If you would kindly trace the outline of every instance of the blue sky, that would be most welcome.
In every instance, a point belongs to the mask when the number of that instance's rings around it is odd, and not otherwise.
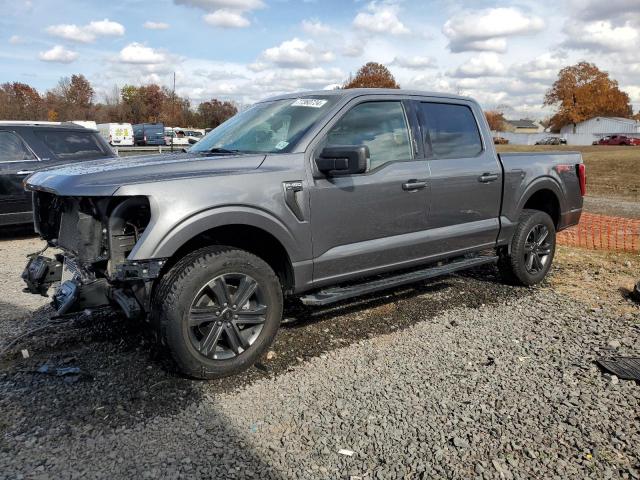
[[[196,103],[214,97],[246,103],[284,91],[327,88],[341,82],[368,60],[386,63],[403,88],[454,92],[474,96],[488,108],[500,107],[511,117],[542,117],[550,112],[542,106],[543,95],[562,67],[585,59],[608,71],[630,95],[637,111],[640,107],[640,0],[506,0],[502,1],[464,0],[359,0],[126,0],[97,1],[91,0],[0,0],[0,62],[0,81],[26,81],[43,92],[54,86],[60,77],[82,72],[95,86],[99,99],[125,83],[140,85],[151,82],[170,85],[175,70],[178,92]]]

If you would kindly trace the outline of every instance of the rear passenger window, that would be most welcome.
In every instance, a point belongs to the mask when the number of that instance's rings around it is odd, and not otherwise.
[[[386,101],[384,102],[370,102],[359,104],[347,112],[333,127],[327,135],[327,146],[365,145],[369,147],[370,155],[370,169],[375,168],[389,162],[412,160],[412,155],[407,124],[401,101]]]
[[[4,131],[0,131],[0,163],[5,162],[10,162],[34,160],[36,159],[35,157],[20,138],[12,132]]]
[[[83,132],[52,130],[39,129],[34,131],[35,135],[60,159],[91,159],[114,156],[98,141],[94,133],[89,132]]]
[[[432,155],[436,158],[466,158],[473,157],[481,153],[482,149],[481,139],[475,118],[470,108],[464,105],[421,102],[421,116],[423,124],[427,133],[426,144],[430,141]]]

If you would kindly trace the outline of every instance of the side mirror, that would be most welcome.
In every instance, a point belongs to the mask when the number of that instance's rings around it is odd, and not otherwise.
[[[367,161],[369,157],[369,148],[365,145],[358,145],[356,146],[337,146],[325,147],[322,151],[319,157],[315,160],[318,170],[328,176],[357,174],[366,172],[367,168]]]

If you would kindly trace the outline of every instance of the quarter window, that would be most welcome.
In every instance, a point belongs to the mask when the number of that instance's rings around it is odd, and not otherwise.
[[[25,145],[23,141],[14,133],[6,131],[0,131],[0,163],[6,162],[37,160],[31,152]]]
[[[432,156],[436,158],[467,158],[476,156],[482,152],[482,143],[475,118],[470,108],[466,105],[422,102],[420,107],[421,111],[422,122],[428,135],[424,143],[430,142]]]
[[[406,118],[401,102],[395,101],[386,101],[384,102],[370,102],[359,104],[347,112],[332,128],[327,135],[327,146],[365,145],[369,147],[371,170],[388,162],[412,160],[412,155]]]

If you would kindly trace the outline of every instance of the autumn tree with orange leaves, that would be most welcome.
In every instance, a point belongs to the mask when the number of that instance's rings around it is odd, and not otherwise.
[[[496,110],[491,110],[484,112],[491,131],[502,131],[504,128],[505,119],[503,113]]]
[[[618,83],[609,77],[608,73],[600,70],[593,63],[581,62],[564,68],[559,73],[558,78],[545,95],[544,104],[548,106],[557,106],[558,110],[550,120],[552,131],[559,131],[564,125],[573,124],[574,132],[576,124],[596,116],[629,117],[633,114],[629,96],[618,88]]]
[[[369,62],[360,68],[354,77],[350,77],[344,85],[343,88],[347,89],[354,88],[388,88],[399,89],[400,87],[391,73],[384,65],[374,62]]]

